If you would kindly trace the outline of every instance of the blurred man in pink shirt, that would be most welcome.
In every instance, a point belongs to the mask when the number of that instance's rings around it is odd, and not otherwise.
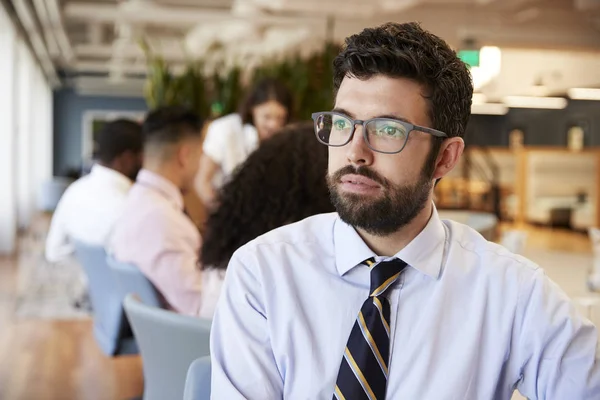
[[[197,228],[185,214],[183,196],[186,191],[193,190],[201,153],[201,134],[202,122],[195,114],[177,107],[167,107],[150,112],[143,124],[143,130],[145,143],[143,168],[137,176],[137,180],[128,195],[122,217],[117,221],[111,237],[109,250],[117,260],[135,264],[155,286],[161,294],[169,307],[182,314],[196,315],[200,305],[201,271],[198,265],[198,257],[201,244],[201,237]]]

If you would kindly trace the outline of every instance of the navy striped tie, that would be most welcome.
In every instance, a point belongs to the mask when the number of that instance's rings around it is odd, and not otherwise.
[[[371,268],[371,275],[370,296],[364,303],[350,334],[341,363],[336,384],[333,400],[384,400],[386,391],[388,372],[390,335],[390,305],[385,295],[386,291],[394,284],[407,264],[401,260],[395,259],[375,264],[374,259],[370,258],[363,263]]]

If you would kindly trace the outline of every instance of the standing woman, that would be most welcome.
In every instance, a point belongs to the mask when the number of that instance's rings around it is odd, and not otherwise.
[[[244,162],[249,155],[266,139],[272,136],[290,121],[292,110],[292,94],[284,84],[274,79],[267,78],[258,82],[251,90],[241,105],[238,113],[225,116],[215,120],[209,125],[203,147],[203,153],[198,178],[198,193],[205,205],[209,208],[214,208],[217,192],[228,179],[237,166]]]

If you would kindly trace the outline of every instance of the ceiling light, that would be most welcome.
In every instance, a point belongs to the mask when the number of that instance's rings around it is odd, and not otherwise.
[[[503,99],[503,103],[508,106],[512,108],[528,108],[551,109],[564,109],[567,105],[567,99],[560,97],[545,97],[523,96],[508,96]]]
[[[470,70],[472,77],[475,90],[479,90],[499,75],[501,70],[501,52],[500,48],[492,46],[485,46],[480,49],[479,60],[479,66],[470,68]]]
[[[568,90],[568,95],[571,99],[584,100],[600,100],[600,88],[573,88]]]

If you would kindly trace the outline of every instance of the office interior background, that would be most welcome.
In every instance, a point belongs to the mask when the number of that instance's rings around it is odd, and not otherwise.
[[[194,107],[207,121],[233,111],[247,85],[259,76],[273,74],[287,80],[298,101],[296,120],[309,120],[314,108],[330,102],[330,56],[348,35],[384,22],[417,21],[452,45],[471,70],[475,88],[465,151],[459,166],[436,187],[435,200],[441,216],[471,225],[485,236],[533,259],[576,301],[582,312],[598,325],[600,321],[600,296],[589,283],[600,263],[600,69],[600,0],[194,0],[1,0],[0,9],[0,399],[123,399],[138,396],[144,385],[142,362],[140,356],[108,357],[99,350],[93,335],[93,314],[71,307],[69,290],[74,278],[70,268],[46,263],[42,250],[50,219],[62,193],[75,178],[87,172],[93,162],[94,134],[107,121],[122,117],[142,120],[146,112],[157,104],[182,103]],[[193,219],[200,225],[206,213],[198,199],[191,196],[188,201]],[[168,91],[180,91],[168,98]]]

